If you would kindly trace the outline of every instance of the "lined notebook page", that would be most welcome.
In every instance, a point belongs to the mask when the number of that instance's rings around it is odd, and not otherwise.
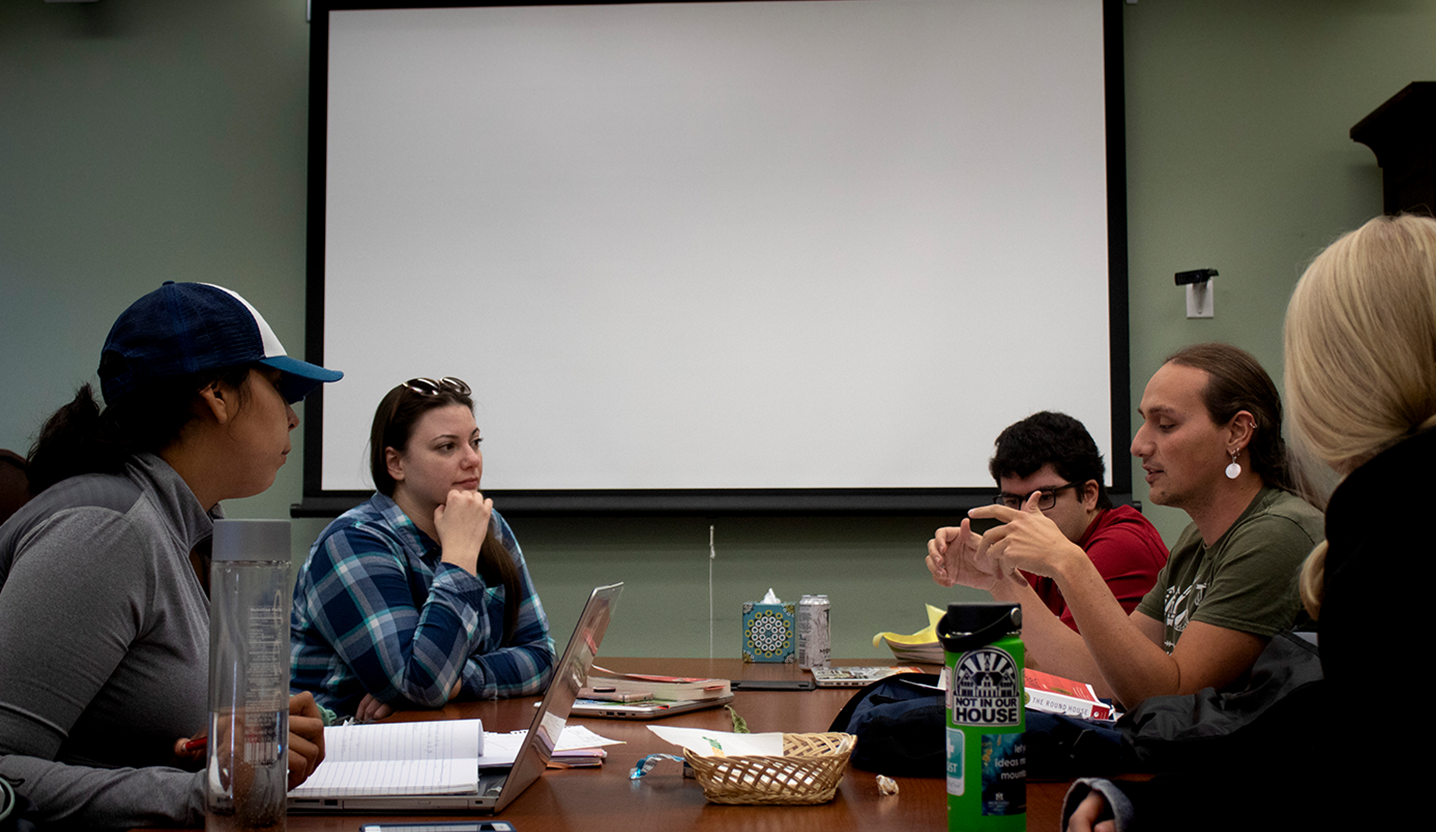
[[[477,763],[482,751],[482,722],[476,719],[330,727],[325,729],[326,759],[306,782],[290,792],[291,796],[308,798],[424,794],[463,794],[477,790]]]

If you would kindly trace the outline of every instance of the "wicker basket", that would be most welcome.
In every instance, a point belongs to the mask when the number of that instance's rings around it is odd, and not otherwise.
[[[845,771],[856,738],[849,733],[829,733],[783,734],[784,756],[745,756],[723,757],[699,756],[686,749],[684,754],[710,802],[724,804],[819,804],[832,799]]]

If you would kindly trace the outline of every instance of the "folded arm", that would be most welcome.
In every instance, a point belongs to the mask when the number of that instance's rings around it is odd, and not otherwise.
[[[516,541],[510,533],[505,537],[506,524],[499,527],[501,541],[514,556],[520,575],[517,622],[515,632],[509,646],[470,655],[465,665],[462,682],[465,696],[479,699],[528,695],[543,692],[551,673],[555,658],[555,646],[549,632],[547,619]],[[501,603],[501,593],[496,590],[490,603]]]

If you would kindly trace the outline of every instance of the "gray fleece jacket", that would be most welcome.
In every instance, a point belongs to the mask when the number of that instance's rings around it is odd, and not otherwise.
[[[213,535],[213,521],[178,474],[156,455],[132,457],[123,475],[85,475],[60,482],[33,499],[0,528],[0,773],[37,804],[46,823],[89,828],[203,824],[203,774],[171,767],[174,742],[207,727],[208,599],[189,561],[190,550]]]

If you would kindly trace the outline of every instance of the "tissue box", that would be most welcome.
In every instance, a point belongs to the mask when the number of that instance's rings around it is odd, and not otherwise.
[[[795,603],[772,603],[744,602],[742,618],[743,638],[742,655],[745,662],[793,663],[796,659]]]

